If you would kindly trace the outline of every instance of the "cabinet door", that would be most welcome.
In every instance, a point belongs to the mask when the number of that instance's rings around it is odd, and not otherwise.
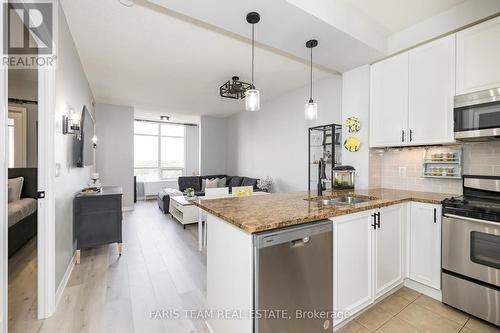
[[[440,290],[441,254],[441,206],[422,203],[412,202],[411,207],[410,236],[410,279],[421,283],[436,289]]]
[[[414,145],[448,143],[454,141],[453,120],[453,112],[455,89],[455,36],[451,35],[413,49],[409,53],[409,144]]]
[[[382,61],[371,66],[370,89],[370,147],[397,146],[406,145],[407,138],[408,104],[408,53],[406,52]]]
[[[492,19],[464,30],[457,33],[457,76],[456,81],[457,95],[493,88],[500,88],[500,67],[498,63],[500,51],[500,16]]]
[[[375,290],[375,298],[380,296],[398,284],[402,282],[403,278],[403,262],[402,233],[403,209],[401,205],[395,205],[384,208],[380,210],[380,227],[374,230],[374,266],[375,272],[374,276]]]
[[[352,314],[362,309],[372,303],[372,222],[371,211],[367,212],[358,213],[333,219],[334,223],[334,309],[337,311],[348,311]],[[338,319],[336,323],[340,322],[343,319]]]

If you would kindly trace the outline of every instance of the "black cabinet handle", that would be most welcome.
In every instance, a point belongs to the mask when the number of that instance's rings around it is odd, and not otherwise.
[[[410,136],[410,143],[413,139],[413,130],[410,130],[410,134],[409,132]]]
[[[375,229],[377,228],[377,214],[375,213],[371,215],[373,218],[373,224],[370,225]]]
[[[434,208],[434,223],[437,223],[437,208]]]
[[[405,132],[406,131],[402,130],[402,142],[405,142]]]
[[[376,214],[378,218],[378,222],[377,225],[378,223],[378,228],[380,228],[380,222],[381,218],[380,220],[381,213],[380,212],[376,213]]]

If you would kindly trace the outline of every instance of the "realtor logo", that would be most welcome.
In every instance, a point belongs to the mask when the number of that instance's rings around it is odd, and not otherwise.
[[[55,34],[57,30],[56,21],[56,15],[57,3],[50,0],[26,0],[22,1],[12,1],[3,4],[4,18],[3,16],[4,27],[3,58],[2,65],[12,68],[27,68],[50,67],[55,66],[55,52],[54,48]]]

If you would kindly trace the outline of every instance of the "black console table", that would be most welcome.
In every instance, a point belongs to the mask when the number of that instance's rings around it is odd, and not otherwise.
[[[111,243],[117,243],[119,255],[122,253],[122,196],[123,192],[121,187],[103,187],[100,193],[78,193],[74,199],[74,211],[73,228],[75,237],[77,242],[76,263],[80,264],[81,249],[88,248]]]

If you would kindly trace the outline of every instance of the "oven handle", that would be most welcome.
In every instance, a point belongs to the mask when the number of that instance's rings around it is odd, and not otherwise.
[[[492,226],[500,227],[500,223],[496,222],[493,222],[485,220],[478,219],[467,217],[465,217],[453,214],[444,214],[445,217],[453,218],[463,220],[480,223],[485,224],[494,225]]]

